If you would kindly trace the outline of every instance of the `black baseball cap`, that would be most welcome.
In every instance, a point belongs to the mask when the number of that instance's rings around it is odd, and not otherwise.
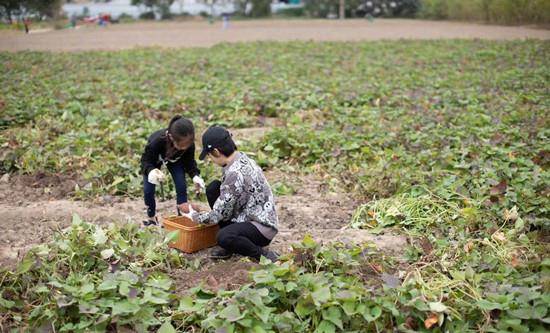
[[[223,146],[227,143],[232,141],[231,135],[229,131],[223,127],[215,125],[208,128],[202,136],[202,150],[199,156],[199,160],[204,160],[207,154],[216,148],[219,148]]]

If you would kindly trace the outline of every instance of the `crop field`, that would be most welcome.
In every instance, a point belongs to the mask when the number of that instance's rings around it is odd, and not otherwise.
[[[55,332],[120,331],[203,332],[547,332],[550,328],[550,115],[550,42],[538,40],[498,41],[469,40],[399,41],[357,42],[261,42],[221,44],[208,48],[171,49],[143,49],[65,53],[30,52],[0,53],[0,206],[3,249],[0,253],[0,331],[41,330]],[[230,127],[241,149],[255,159],[265,171],[277,197],[281,231],[272,245],[282,253],[281,261],[255,263],[241,257],[214,263],[203,254],[185,255],[166,246],[173,234],[138,227],[144,215],[139,160],[148,134],[167,125],[175,113],[191,118],[201,134],[211,123]],[[218,178],[220,171],[207,162],[198,163],[206,182]],[[168,199],[159,206],[165,213],[173,211],[173,185],[166,188]]]

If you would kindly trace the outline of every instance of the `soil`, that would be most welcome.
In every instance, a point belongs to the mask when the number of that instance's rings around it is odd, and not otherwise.
[[[70,225],[73,214],[77,214],[86,221],[99,224],[118,223],[128,222],[133,223],[140,223],[145,215],[145,209],[141,199],[107,196],[99,197],[91,201],[77,201],[66,198],[60,199],[55,196],[63,192],[55,186],[44,187],[38,186],[28,186],[28,177],[13,177],[9,183],[5,181],[0,182],[0,227],[3,231],[0,235],[0,264],[5,265],[12,265],[26,253],[32,246],[50,240],[54,232]],[[284,174],[280,172],[268,171],[265,175],[271,183],[284,180],[297,190],[293,195],[277,196],[277,206],[280,223],[280,230],[271,247],[279,252],[288,252],[291,243],[298,241],[308,234],[319,241],[373,242],[379,247],[388,251],[397,250],[407,241],[404,237],[393,235],[373,235],[364,230],[354,230],[345,228],[357,203],[348,194],[341,192],[326,192],[322,180],[310,175],[300,175]],[[157,204],[160,214],[173,214],[175,210],[175,202],[168,200]]]
[[[231,21],[228,29],[223,30],[221,21],[210,25],[207,21],[173,22],[143,22],[111,25],[106,27],[91,26],[82,26],[78,29],[50,30],[27,34],[22,31],[0,31],[0,51],[40,50],[45,51],[117,50],[138,47],[208,47],[225,42],[243,42],[264,40],[275,41],[301,40],[308,41],[350,41],[412,39],[453,39],[458,38],[503,40],[532,38],[550,40],[550,30],[519,26],[500,26],[458,22],[403,19],[376,19],[372,22],[363,19],[331,20],[309,19],[279,20],[266,20]]]
[[[221,289],[226,290],[234,290],[247,283],[250,282],[249,271],[252,268],[257,266],[257,264],[238,256],[234,256],[226,261],[210,261],[202,265],[199,270],[176,270],[170,273],[176,285],[176,293],[180,294],[184,294],[190,289],[194,287],[200,286],[208,290],[217,291]]]

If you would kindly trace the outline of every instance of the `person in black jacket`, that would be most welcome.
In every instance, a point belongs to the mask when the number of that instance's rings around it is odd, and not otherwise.
[[[147,220],[143,222],[145,226],[154,225],[158,225],[158,220],[156,214],[155,189],[157,185],[164,181],[166,177],[161,170],[162,164],[166,166],[171,175],[175,185],[177,197],[176,199],[178,212],[189,213],[190,207],[187,198],[187,193],[185,177],[185,173],[192,177],[196,192],[204,190],[204,181],[200,176],[200,172],[195,161],[194,126],[190,120],[179,116],[174,116],[170,122],[168,128],[159,130],[153,133],[149,138],[146,146],[141,158],[141,171],[143,175],[144,183],[144,201],[147,208]]]

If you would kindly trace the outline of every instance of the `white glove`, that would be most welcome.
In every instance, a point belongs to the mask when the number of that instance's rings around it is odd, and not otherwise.
[[[152,184],[158,185],[165,180],[166,177],[164,173],[159,169],[155,168],[156,169],[151,170],[148,175],[148,182]]]
[[[189,213],[185,213],[181,212],[182,216],[188,217],[189,219],[193,220],[193,214],[197,212],[191,207],[193,206],[189,205]]]
[[[200,188],[200,190],[204,191],[205,189],[205,183],[203,179],[200,176],[196,175],[192,179],[195,186]]]

